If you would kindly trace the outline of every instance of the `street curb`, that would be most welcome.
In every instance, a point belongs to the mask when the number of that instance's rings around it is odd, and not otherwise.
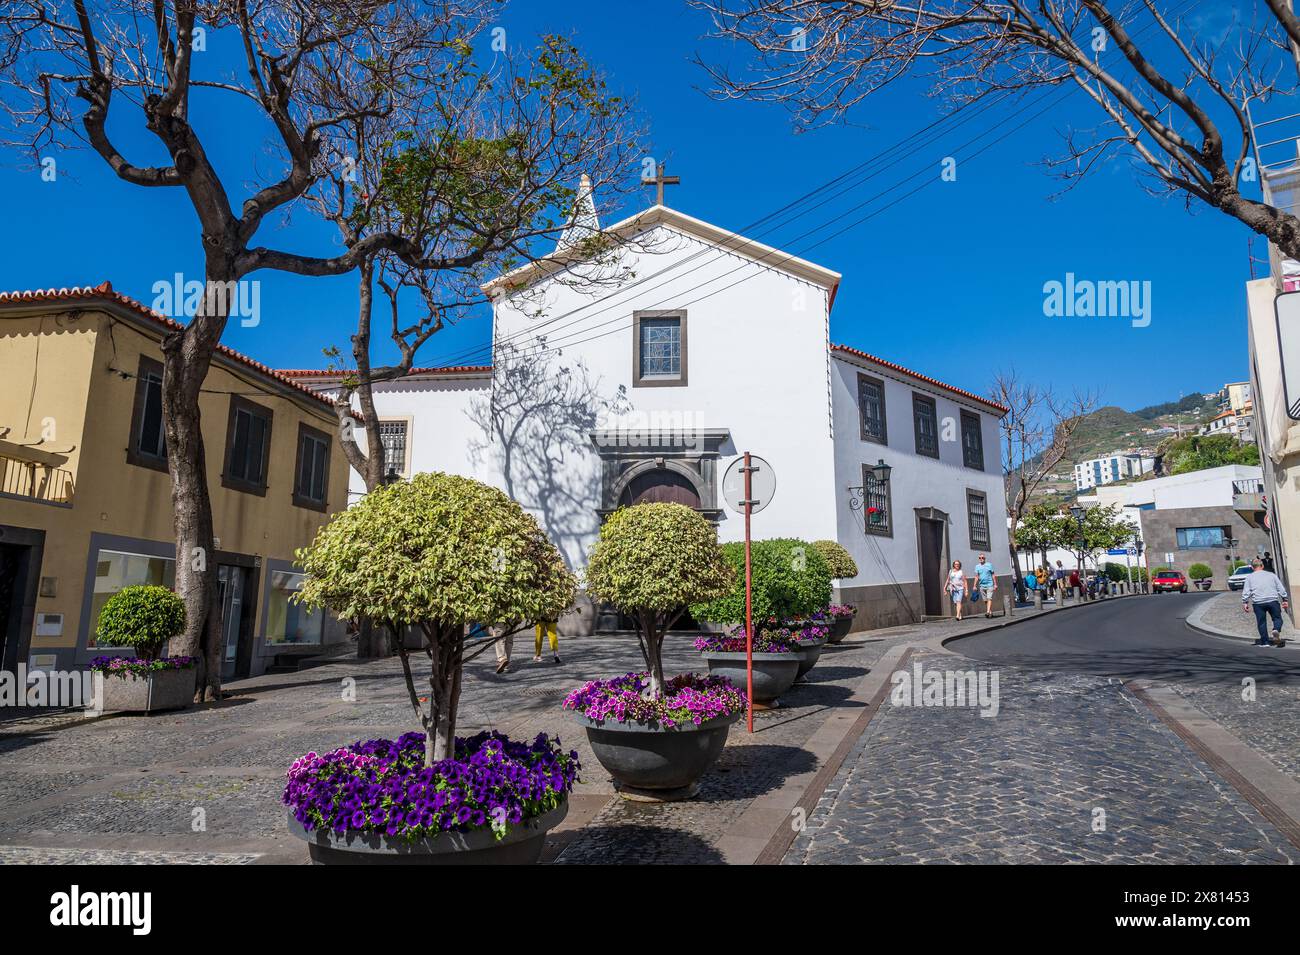
[[[789,778],[779,789],[755,798],[715,845],[726,864],[780,865],[799,831],[792,825],[792,815],[802,809],[804,820],[811,816],[826,788],[836,776],[853,747],[879,710],[888,694],[891,674],[906,664],[914,649],[912,645],[901,644],[886,651],[859,683],[849,702],[858,701],[864,705],[856,717],[850,712],[834,713],[802,747],[817,758],[818,768]]]
[[[1217,774],[1229,783],[1296,847],[1300,850],[1300,785],[1165,684],[1137,680],[1125,682],[1122,686],[1145,704]]]
[[[939,645],[946,649],[950,643],[987,633],[993,630],[1012,626],[1021,623],[1042,619],[1047,616],[1077,608],[1099,606],[1115,601],[1153,595],[1145,594],[1123,594],[1083,603],[1068,604],[1056,607],[1051,610],[1018,616],[1013,614],[1010,618],[1003,618],[1000,622],[992,623],[971,631],[957,634],[941,639]]]
[[[1183,622],[1189,629],[1208,636],[1254,645],[1257,640],[1257,636],[1242,635],[1219,629],[1203,622],[1202,618],[1208,611],[1209,606],[1213,602],[1213,598],[1202,602]],[[1293,648],[1297,646],[1295,630],[1287,633],[1284,625],[1284,637]]]

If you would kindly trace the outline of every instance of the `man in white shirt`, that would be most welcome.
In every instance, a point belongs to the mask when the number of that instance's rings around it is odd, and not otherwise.
[[[1282,621],[1282,611],[1289,609],[1288,596],[1279,578],[1271,572],[1264,569],[1263,560],[1257,557],[1252,562],[1252,572],[1246,578],[1242,594],[1244,612],[1254,612],[1260,639],[1255,643],[1259,647],[1280,647],[1286,644],[1281,637]],[[1273,639],[1269,639],[1267,622],[1268,617],[1273,621]]]

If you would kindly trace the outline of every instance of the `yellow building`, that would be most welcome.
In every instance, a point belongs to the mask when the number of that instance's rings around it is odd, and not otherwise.
[[[104,285],[96,287],[0,294],[0,621],[4,667],[75,669],[110,651],[95,646],[95,621],[107,596],[130,584],[173,584],[175,548],[161,416],[162,336],[180,326]],[[336,418],[329,402],[249,358],[222,346],[214,359],[201,396],[202,424],[213,513],[227,680],[262,673],[271,665],[337,648],[347,636],[340,622],[324,614],[306,612],[288,599],[302,582],[292,560],[295,549],[309,543],[332,512],[347,506],[347,463],[336,442]]]

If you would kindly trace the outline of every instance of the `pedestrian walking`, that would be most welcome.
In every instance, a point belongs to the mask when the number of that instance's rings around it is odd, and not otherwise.
[[[559,665],[561,661],[558,651],[558,629],[556,620],[536,623],[535,652],[533,663],[540,663],[542,659],[541,655],[544,636],[548,639],[554,662]]]
[[[1271,573],[1275,573],[1274,562],[1270,552],[1265,551],[1262,558],[1263,569]]]
[[[960,560],[954,560],[945,585],[945,589],[950,595],[954,605],[956,619],[960,622],[963,618],[963,612],[966,584],[966,579],[962,571],[962,565]]]
[[[979,596],[972,598],[977,601],[982,598],[986,603],[985,618],[992,618],[994,595],[997,588],[996,578],[994,569],[984,554],[979,554],[977,558],[977,564],[975,568],[975,581]]]
[[[1053,579],[1058,598],[1064,599],[1068,575],[1059,559],[1053,572]]]
[[[505,673],[510,665],[513,648],[514,632],[502,633],[503,628],[492,627],[493,636],[497,638],[494,647],[498,664],[496,670],[497,674]]]
[[[1256,557],[1252,562],[1252,573],[1247,576],[1242,592],[1243,612],[1254,612],[1259,637],[1255,645],[1263,647],[1283,647],[1286,641],[1281,636],[1282,625],[1282,611],[1289,609],[1289,598],[1279,578],[1272,572],[1265,569],[1262,558]],[[1273,634],[1270,640],[1267,623],[1271,617]]]

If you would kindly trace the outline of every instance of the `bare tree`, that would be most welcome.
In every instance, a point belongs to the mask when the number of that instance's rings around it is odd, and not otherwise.
[[[369,118],[351,125],[349,141],[329,144],[340,151],[308,198],[321,215],[336,224],[344,247],[353,248],[374,232],[411,236],[426,252],[414,265],[386,247],[375,247],[358,262],[358,323],[350,341],[350,368],[337,348],[326,350],[343,375],[333,396],[344,455],[370,492],[387,480],[373,386],[410,375],[421,348],[442,328],[491,305],[480,288],[484,280],[526,263],[551,263],[556,251],[607,258],[615,247],[603,241],[593,195],[620,197],[636,186],[633,158],[640,132],[634,124],[632,103],[609,93],[605,81],[566,39],[547,35],[536,51],[500,51],[489,72],[479,71],[468,49],[444,71],[442,82],[418,115]],[[504,208],[509,208],[511,228],[503,231],[491,254],[469,264],[452,264],[446,251],[471,245],[485,232],[497,228]],[[560,269],[563,282],[588,286],[617,280],[619,269]],[[394,360],[376,362],[373,351],[376,295]],[[365,657],[383,652],[372,623],[362,622],[359,650]]]
[[[267,268],[313,276],[344,274],[383,249],[409,266],[436,271],[470,269],[516,246],[520,214],[533,215],[529,196],[504,195],[505,202],[475,219],[477,229],[448,244],[428,241],[428,230],[371,230],[338,254],[324,257],[254,244],[271,214],[284,214],[321,180],[327,145],[364,121],[418,116],[494,3],[489,0],[102,0],[13,0],[0,11],[0,75],[8,138],[38,156],[52,144],[89,145],[123,181],[141,187],[183,189],[194,210],[201,235],[208,293],[186,327],[164,338],[163,406],[177,550],[177,586],[188,608],[182,651],[205,658],[197,695],[209,699],[220,697],[220,620],[214,606],[213,527],[198,402],[201,387],[229,314],[230,288],[251,273]],[[232,133],[221,95],[254,107],[263,119],[281,168],[237,205],[228,181],[210,157],[201,128],[228,138]],[[169,160],[158,166],[135,165],[116,145],[113,135],[132,119],[163,148]],[[200,52],[206,30],[236,38],[242,58],[241,72],[228,76]],[[259,131],[237,129],[253,155],[264,151]],[[129,107],[120,120],[110,120],[115,102]]]
[[[1008,516],[1010,520],[1009,537],[1011,562],[1015,573],[1015,587],[1020,590],[1022,578],[1019,563],[1018,527],[1029,511],[1035,494],[1042,484],[1071,453],[1073,439],[1085,416],[1097,408],[1096,394],[1076,392],[1067,398],[1058,397],[1050,388],[1023,381],[1013,369],[996,374],[989,398],[1009,410],[1000,420],[1002,466]]]
[[[1072,185],[1116,150],[1126,150],[1144,166],[1150,191],[1177,194],[1221,210],[1270,240],[1289,257],[1300,258],[1300,221],[1293,213],[1243,195],[1238,183],[1255,178],[1249,106],[1295,89],[1293,45],[1300,44],[1300,25],[1287,0],[1262,0],[1223,40],[1200,36],[1185,14],[1193,0],[716,0],[692,0],[713,14],[717,36],[738,41],[753,54],[753,62],[737,72],[706,63],[721,96],[777,102],[789,107],[803,126],[840,117],[872,92],[914,72],[930,78],[933,91],[962,104],[987,95],[1010,96],[1044,87],[1067,86],[1081,90],[1099,113],[1097,130],[1067,136],[1065,155],[1048,164]]]
[[[565,285],[587,287],[622,281],[619,269],[560,268],[562,256],[608,259],[618,248],[600,233],[593,196],[622,197],[638,186],[633,159],[640,138],[631,103],[608,92],[604,80],[566,39],[548,35],[536,51],[503,52],[489,74],[480,73],[468,55],[449,69],[422,115],[397,128],[391,118],[354,124],[352,138],[311,197],[319,212],[336,224],[345,247],[355,247],[375,232],[413,236],[426,252],[415,264],[384,246],[374,247],[359,263],[358,329],[351,337],[351,363],[334,398],[345,455],[371,491],[385,480],[372,386],[409,375],[422,346],[446,325],[492,304],[480,289],[485,280],[528,263],[554,264]],[[395,360],[376,364],[372,351],[376,285],[381,293]],[[445,251],[471,245],[489,228],[500,231],[491,253],[466,265],[454,261]],[[509,229],[500,229],[502,210],[509,208]],[[364,428],[366,448],[360,448],[356,425]]]

